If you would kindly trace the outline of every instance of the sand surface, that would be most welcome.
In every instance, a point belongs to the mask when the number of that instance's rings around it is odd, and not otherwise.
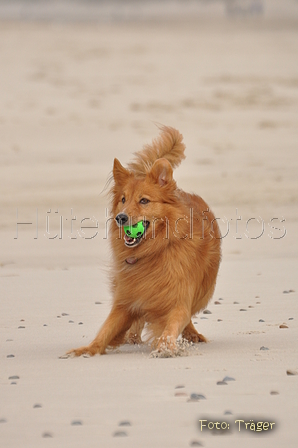
[[[2,22],[0,28],[0,134],[0,218],[1,240],[0,265],[0,336],[1,340],[0,399],[0,444],[2,448],[19,447],[175,447],[201,446],[210,447],[297,447],[298,375],[287,375],[287,369],[298,372],[297,253],[298,195],[297,175],[298,161],[298,22],[292,19],[253,20],[201,19],[147,23],[74,23]],[[210,205],[219,219],[223,237],[223,258],[215,294],[208,307],[212,314],[201,314],[194,319],[196,328],[209,339],[209,343],[190,348],[180,358],[153,359],[147,346],[126,346],[100,358],[58,359],[66,350],[90,342],[109,312],[111,300],[107,278],[109,251],[106,235],[107,199],[102,193],[115,156],[126,164],[131,155],[158,134],[154,121],[176,127],[184,134],[187,158],[175,174],[179,187],[200,194]],[[275,422],[274,430],[260,433],[238,428],[234,420]],[[199,419],[230,422],[230,428],[214,438],[213,433],[198,426]],[[227,376],[235,380],[218,385]],[[192,400],[191,394],[204,395]]]

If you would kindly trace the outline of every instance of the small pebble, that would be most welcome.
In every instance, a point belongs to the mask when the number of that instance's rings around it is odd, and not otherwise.
[[[173,395],[178,396],[183,396],[184,397],[189,395],[185,392],[177,392]]]
[[[37,403],[33,405],[33,408],[42,408],[42,405],[38,403]]]
[[[232,415],[232,412],[228,410],[224,412],[224,415]]]
[[[287,375],[298,375],[298,371],[297,370],[293,370],[289,369],[286,371]]]
[[[293,319],[295,318],[291,317],[287,320],[295,320]]]
[[[283,293],[286,294],[290,293],[295,292],[295,291],[291,289],[289,290],[284,290]]]
[[[11,385],[17,385],[17,382],[13,381],[12,383],[11,381]]]
[[[118,431],[114,432],[113,436],[116,437],[120,437],[127,436],[127,433],[124,431]]]
[[[20,322],[24,322],[25,320],[24,319],[20,319]]]
[[[252,305],[248,306],[248,308],[254,308],[254,306],[250,306]]]
[[[11,380],[15,380],[21,378],[19,376],[15,375],[11,376],[7,379]]]
[[[8,357],[6,358],[14,358],[15,356],[16,355],[10,354],[6,356]]]
[[[235,378],[227,376],[226,375],[223,379],[223,382],[231,381],[235,381]]]
[[[63,313],[60,315],[64,316],[68,316],[70,314],[66,313]]]
[[[215,384],[220,385],[227,385],[228,383],[224,381],[219,381]]]
[[[52,438],[53,437],[52,433],[48,432],[44,432],[42,435],[43,438]]]
[[[127,420],[123,420],[125,421],[120,421],[118,426],[131,426],[131,422]]]
[[[47,324],[43,324],[44,327],[48,325]]]
[[[271,390],[270,395],[279,395],[279,392],[277,391],[272,391]]]
[[[269,348],[264,346],[262,346],[261,345],[260,350],[269,350]]]
[[[262,319],[259,319],[259,322],[266,322]]]
[[[234,300],[233,304],[239,304],[239,302],[235,301]]]
[[[71,423],[72,426],[81,426],[82,425],[82,421],[80,420],[73,420]]]
[[[194,440],[190,442],[190,446],[194,447],[197,446],[203,446],[202,443],[196,440]]]
[[[256,304],[261,304],[261,302],[259,301],[257,301]]]
[[[103,303],[99,301],[96,301],[95,304],[98,305]]]
[[[217,319],[218,322],[222,321],[222,319]]]
[[[222,303],[218,301],[215,301],[214,304],[219,305]]]
[[[211,314],[213,313],[209,310],[207,309],[203,311],[203,314]]]
[[[225,299],[222,298],[217,299],[221,301]]]
[[[14,340],[12,339],[7,339],[6,342],[12,342]]]
[[[18,326],[18,329],[25,329],[25,326]]]
[[[78,325],[83,325],[83,322],[79,322]]]
[[[240,311],[248,311],[245,309],[241,308]]]
[[[174,388],[177,389],[181,389],[186,387],[183,385],[178,385]]]
[[[288,328],[288,326],[284,324],[280,324],[282,325],[279,325],[279,328],[283,329]]]
[[[209,319],[207,317],[203,316],[199,318],[203,320]]]
[[[69,323],[74,323],[74,321],[70,320],[69,319]]]
[[[207,399],[206,398],[204,395],[195,393],[192,393],[190,396],[190,400],[193,401],[198,401],[203,399]]]
[[[5,423],[8,421],[4,418],[1,418],[0,421],[0,423]]]

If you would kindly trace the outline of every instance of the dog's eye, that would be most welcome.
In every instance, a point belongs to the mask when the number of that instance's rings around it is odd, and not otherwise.
[[[142,198],[140,201],[141,204],[146,204],[150,202],[149,199],[145,198]]]
[[[124,205],[125,201],[125,197],[122,197],[122,202]]]

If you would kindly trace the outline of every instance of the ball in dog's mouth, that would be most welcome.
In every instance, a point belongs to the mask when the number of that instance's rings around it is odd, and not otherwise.
[[[124,235],[124,241],[126,246],[129,247],[133,247],[137,245],[141,242],[143,236],[145,235],[150,223],[148,222],[150,221],[143,221],[144,231],[141,235],[135,238],[128,236],[125,232]]]

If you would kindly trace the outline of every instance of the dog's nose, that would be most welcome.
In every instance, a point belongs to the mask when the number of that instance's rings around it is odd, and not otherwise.
[[[122,226],[126,224],[125,223],[129,220],[128,216],[124,213],[119,213],[116,217],[116,219],[115,217],[118,226]]]

